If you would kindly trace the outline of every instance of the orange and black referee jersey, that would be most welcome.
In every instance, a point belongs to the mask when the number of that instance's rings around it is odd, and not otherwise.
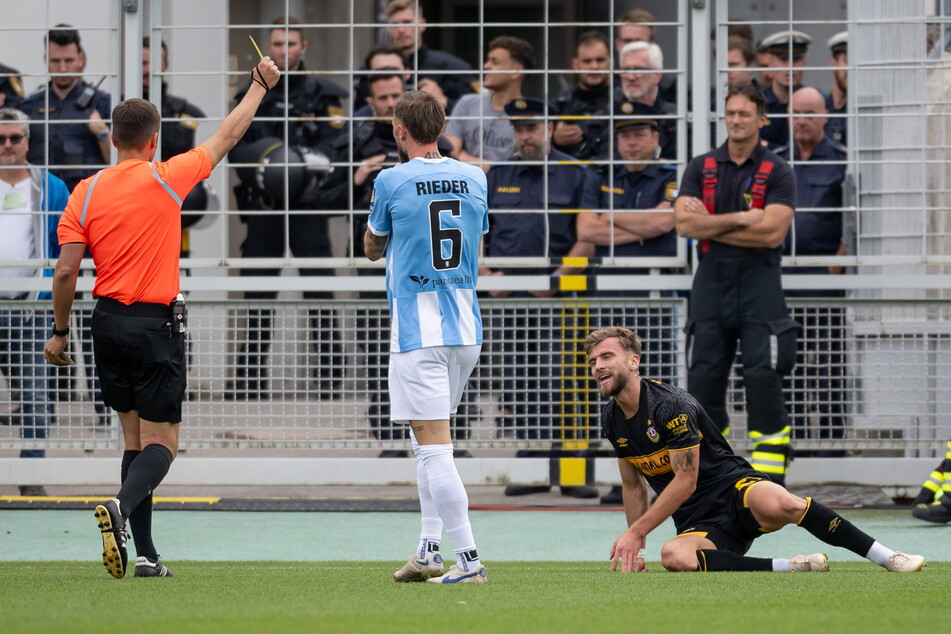
[[[163,162],[148,162],[136,159],[125,160],[80,182],[72,193],[59,223],[57,232],[60,244],[83,243],[88,246],[96,267],[96,279],[93,296],[111,298],[128,305],[137,302],[168,304],[180,292],[181,202],[194,186],[211,174],[211,155],[206,147],[201,146]]]

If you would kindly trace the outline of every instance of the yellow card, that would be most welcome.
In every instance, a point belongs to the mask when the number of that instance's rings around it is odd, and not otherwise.
[[[256,43],[253,37],[249,33],[249,37],[256,51],[259,55],[259,56],[262,60],[264,56],[260,49]]]

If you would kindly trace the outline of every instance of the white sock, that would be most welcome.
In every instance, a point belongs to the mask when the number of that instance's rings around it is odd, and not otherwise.
[[[421,511],[421,529],[417,552],[417,556],[421,559],[427,558],[429,552],[439,553],[443,527],[443,523],[438,513],[430,491],[428,475],[420,457],[420,447],[414,435],[411,435],[413,451],[417,459],[417,482]]]
[[[470,550],[457,550],[455,551],[458,567],[465,572],[469,572],[478,569],[481,563],[475,547]]]
[[[871,561],[883,567],[887,567],[889,558],[893,555],[895,551],[889,549],[880,544],[878,541],[873,542],[873,543],[865,557]]]
[[[773,572],[789,572],[790,570],[789,559],[776,558],[772,560],[772,568]]]
[[[429,490],[438,514],[445,526],[447,534],[453,545],[459,567],[465,571],[478,567],[479,562],[468,516],[468,498],[453,460],[453,449],[451,444],[421,445],[418,454],[420,463],[424,466],[429,486]]]

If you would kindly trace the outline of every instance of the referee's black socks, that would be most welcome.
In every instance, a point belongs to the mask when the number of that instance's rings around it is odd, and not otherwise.
[[[153,501],[151,492],[132,511],[128,517],[137,555],[144,556],[151,561],[157,561],[158,556],[152,540],[152,530],[151,522]],[[131,465],[141,452],[137,450],[124,450],[121,466],[121,477],[120,481],[123,485],[127,478],[129,469]]]
[[[860,530],[854,525],[834,511],[815,501],[810,497],[806,497],[807,508],[797,524],[825,543],[850,550],[862,557],[866,557],[875,541],[872,537]]]
[[[145,447],[132,461],[128,468],[128,472],[119,492],[116,497],[120,504],[120,510],[124,518],[129,518],[143,500],[150,496],[153,490],[161,483],[168,471],[173,459],[171,452],[164,446],[154,443]]]

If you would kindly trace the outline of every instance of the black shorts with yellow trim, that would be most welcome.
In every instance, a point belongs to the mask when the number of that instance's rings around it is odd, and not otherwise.
[[[744,477],[736,481],[732,486],[725,488],[711,500],[707,508],[709,512],[701,519],[695,520],[685,529],[678,531],[677,537],[691,535],[703,537],[714,543],[717,549],[744,555],[748,552],[756,538],[768,532],[761,528],[748,506],[748,495],[753,486],[761,482],[770,482],[768,478],[756,475]]]

